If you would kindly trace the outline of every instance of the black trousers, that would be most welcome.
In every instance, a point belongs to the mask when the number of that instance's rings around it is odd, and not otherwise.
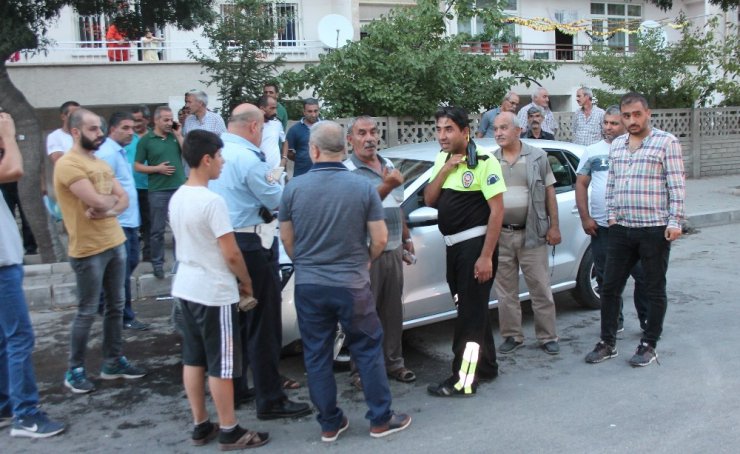
[[[237,242],[245,260],[252,282],[254,297],[259,301],[255,308],[247,312],[239,312],[239,320],[243,347],[242,376],[234,380],[235,399],[239,399],[249,389],[246,374],[247,368],[251,366],[256,396],[257,412],[267,411],[271,404],[280,401],[286,397],[283,390],[278,369],[282,344],[281,289],[279,273],[279,252],[277,238],[270,249],[262,248],[258,235],[249,233],[236,233]]]
[[[139,210],[141,221],[139,229],[139,241],[142,247],[142,251],[143,257],[149,259],[150,257],[150,211],[148,195],[148,189],[137,189],[137,197],[139,205]]]
[[[33,234],[22,209],[20,201],[17,182],[6,183],[0,184],[0,190],[7,205],[12,213],[15,213],[16,206],[20,215],[24,250],[28,253],[37,251],[37,245]]]
[[[476,342],[480,347],[476,372],[476,379],[494,379],[498,374],[498,367],[488,304],[498,264],[498,247],[496,247],[492,260],[493,272],[493,278],[481,284],[474,278],[474,265],[480,255],[486,236],[480,236],[462,242],[446,248],[447,280],[452,296],[457,295],[457,309],[458,315],[455,321],[454,335],[452,348],[454,356],[452,364],[452,376],[457,378],[462,363],[463,355],[467,342]]]

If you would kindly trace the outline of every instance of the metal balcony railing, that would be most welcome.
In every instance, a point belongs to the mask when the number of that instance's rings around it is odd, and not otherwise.
[[[470,53],[490,55],[495,58],[501,58],[511,53],[517,53],[522,59],[527,60],[566,61],[573,61],[577,62],[582,61],[584,55],[591,49],[590,45],[561,44],[513,43],[494,43],[482,41],[470,41],[464,43],[461,47],[461,51]],[[628,50],[624,48],[611,48],[623,52]]]

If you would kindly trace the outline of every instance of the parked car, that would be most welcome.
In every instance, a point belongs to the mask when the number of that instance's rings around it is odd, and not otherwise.
[[[437,210],[424,205],[423,191],[429,179],[436,154],[440,151],[437,141],[393,147],[381,151],[381,155],[391,160],[404,176],[404,201],[402,205],[415,247],[417,263],[410,266],[404,265],[404,329],[420,326],[456,317],[457,313],[445,277],[445,244],[437,226]],[[585,147],[565,142],[526,139],[522,141],[546,150],[556,181],[555,185],[562,241],[559,245],[550,248],[551,285],[554,293],[570,290],[584,308],[600,309],[600,301],[596,288],[589,238],[583,231],[575,202],[575,192],[576,168]],[[293,299],[293,269],[287,256],[281,253],[281,270],[283,278],[283,343],[287,344],[300,338]],[[476,139],[477,147],[488,150],[494,150],[498,147],[493,139]],[[520,300],[527,300],[529,295],[523,276],[520,275]],[[489,305],[490,309],[496,307],[498,302],[493,289]]]

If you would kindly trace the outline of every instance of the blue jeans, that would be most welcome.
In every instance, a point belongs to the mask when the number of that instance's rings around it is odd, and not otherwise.
[[[601,339],[609,345],[615,345],[619,308],[619,300],[631,271],[638,261],[642,262],[645,283],[644,288],[647,305],[647,326],[641,341],[655,347],[660,336],[667,307],[666,280],[670,249],[670,242],[664,238],[666,226],[630,228],[616,224],[609,227],[607,255],[604,282],[601,294],[602,298],[601,317]]]
[[[308,284],[295,285],[296,310],[304,349],[304,358],[311,400],[319,412],[317,418],[323,431],[334,431],[340,427],[344,413],[337,407],[336,396],[337,390],[333,370],[333,348],[338,321],[342,326],[348,341],[351,355],[359,370],[366,402],[369,408],[365,418],[370,420],[372,426],[380,426],[388,422],[391,416],[391,396],[383,356],[383,331],[375,309],[374,299],[368,283],[364,288],[354,289]]]
[[[165,258],[164,235],[168,218],[168,204],[175,191],[175,190],[152,191],[148,191],[149,204],[150,210],[150,247],[151,261],[153,268],[160,269],[163,267]]]
[[[122,315],[125,302],[124,285],[124,280],[126,268],[126,252],[124,244],[115,247],[89,257],[81,258],[70,258],[70,264],[76,275],[78,298],[78,310],[72,324],[69,363],[69,368],[73,369],[84,365],[85,355],[91,326],[95,319],[101,292],[105,292],[105,307],[103,325],[103,340],[102,344],[103,360],[106,364],[113,364],[122,354],[122,332],[123,326]]]
[[[609,231],[608,227],[598,226],[596,236],[591,236],[591,247],[594,263],[596,278],[599,288],[599,294],[603,287],[604,273],[606,262],[608,242],[608,235]],[[647,308],[648,306],[644,275],[640,261],[629,271],[635,282],[633,297],[635,307],[641,326],[644,324],[647,317]],[[619,321],[623,321],[623,316],[622,312],[623,304],[621,293],[619,297],[620,302]]]
[[[22,287],[22,283],[24,270],[22,265],[11,265],[0,267],[0,334],[0,416],[11,416],[22,417],[36,413],[39,399],[32,359],[32,353],[34,345],[34,335]]]

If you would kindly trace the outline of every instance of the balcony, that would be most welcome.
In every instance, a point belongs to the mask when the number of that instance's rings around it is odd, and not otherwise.
[[[591,46],[587,45],[544,44],[526,43],[496,43],[477,41],[464,42],[460,51],[476,54],[490,55],[495,58],[502,58],[511,53],[517,53],[523,60],[539,60],[552,61],[579,62],[583,60],[583,56],[590,50]]]
[[[118,47],[114,50],[119,61],[109,61],[108,49],[106,41],[77,41],[61,42],[53,42],[44,52],[36,54],[18,52],[8,60],[7,64],[89,64],[102,63],[123,64],[131,62],[151,63],[156,61],[144,59],[144,51],[154,50],[158,57],[158,61],[167,62],[193,62],[187,51],[194,49],[194,41],[166,41],[153,48],[143,48],[141,41],[131,41],[127,47]],[[318,61],[320,55],[328,50],[324,44],[319,41],[297,40],[275,40],[270,43],[270,48],[263,58],[268,59],[283,56],[287,62]],[[206,52],[210,51],[206,43],[198,42],[202,49]]]

